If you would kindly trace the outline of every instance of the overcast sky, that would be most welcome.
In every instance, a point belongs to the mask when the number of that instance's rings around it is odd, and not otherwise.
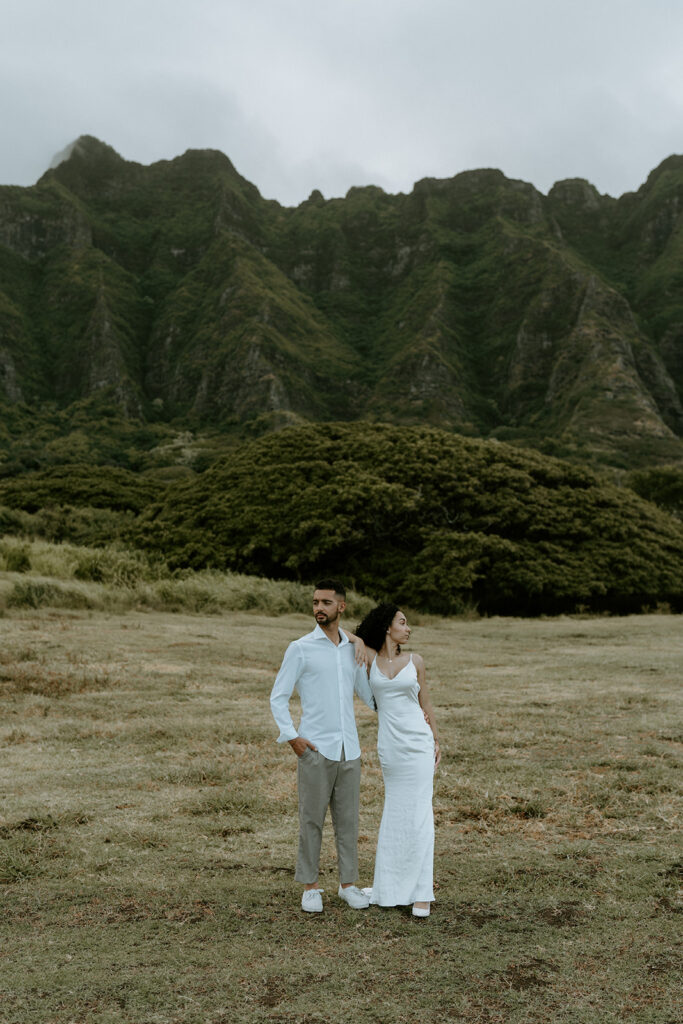
[[[316,187],[327,196],[343,195],[353,185],[377,184],[391,192],[408,191],[420,177],[446,177],[477,167],[495,167],[546,192],[557,179],[582,176],[611,196],[638,188],[652,169],[671,153],[683,153],[683,3],[679,0],[309,0],[23,0],[0,0],[0,183],[28,185],[36,181],[58,151],[82,134],[96,135],[128,159],[146,163],[175,157],[189,148],[221,149],[263,195],[289,205],[302,201]]]

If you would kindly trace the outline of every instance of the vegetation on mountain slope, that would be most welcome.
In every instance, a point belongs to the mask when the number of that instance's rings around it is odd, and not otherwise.
[[[32,189],[0,188],[0,397],[6,408],[23,403],[38,416],[47,401],[63,406],[109,394],[126,417],[182,429],[216,429],[245,436],[295,422],[363,419],[438,426],[471,435],[499,437],[627,467],[682,460],[683,312],[680,302],[682,160],[673,157],[656,170],[638,193],[611,200],[582,181],[559,182],[547,197],[495,170],[471,171],[447,180],[424,179],[407,195],[389,196],[377,187],[352,188],[344,199],[325,200],[318,192],[294,210],[263,199],[220,152],[196,151],[146,167],[125,161],[109,147],[87,136]]]
[[[86,137],[33,188],[0,188],[0,527],[6,532],[82,544],[137,543],[169,558],[174,566],[214,566],[307,580],[333,566],[371,594],[392,593],[417,607],[449,611],[474,603],[484,611],[548,612],[580,607],[621,611],[659,602],[680,604],[680,474],[683,461],[683,308],[681,302],[683,159],[665,160],[638,192],[612,200],[581,181],[559,182],[547,196],[494,170],[466,172],[446,181],[424,179],[407,195],[392,196],[375,187],[351,189],[344,199],[326,200],[317,192],[294,210],[263,199],[220,152],[194,152],[146,167],[125,161],[108,146]],[[625,483],[664,511],[583,471],[525,452],[525,447],[574,460],[608,464],[614,482]]]

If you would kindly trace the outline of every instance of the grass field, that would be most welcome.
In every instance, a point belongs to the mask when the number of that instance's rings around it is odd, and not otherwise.
[[[430,918],[419,922],[402,910],[352,911],[337,899],[334,851],[329,827],[321,857],[326,913],[313,917],[302,914],[293,873],[297,834],[294,754],[277,745],[267,697],[286,642],[310,628],[309,617],[238,612],[211,615],[16,608],[0,616],[1,771],[0,842],[0,1021],[4,1024],[233,1024],[487,1022],[679,1022],[681,902],[680,796],[682,621],[671,616],[540,620],[426,620],[414,629],[414,647],[425,655],[445,753],[435,791],[437,900]],[[358,706],[364,759],[361,817],[361,884],[369,885],[383,794],[372,713]]]

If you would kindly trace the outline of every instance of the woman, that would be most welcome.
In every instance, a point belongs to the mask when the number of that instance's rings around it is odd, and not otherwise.
[[[433,899],[433,864],[434,832],[432,800],[434,770],[441,760],[433,710],[426,686],[424,661],[419,654],[402,652],[401,645],[407,643],[411,632],[405,616],[395,604],[383,603],[371,611],[357,628],[357,635],[365,642],[370,660],[369,679],[378,710],[378,753],[384,779],[385,800],[378,840],[371,903],[382,906],[413,905],[412,914],[418,917],[428,917]]]

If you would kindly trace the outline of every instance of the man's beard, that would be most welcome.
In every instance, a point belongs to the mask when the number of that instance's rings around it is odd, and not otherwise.
[[[316,614],[316,620],[319,625],[325,625],[334,623],[338,619],[339,613],[337,612],[333,615],[327,614],[329,613],[320,612]]]

